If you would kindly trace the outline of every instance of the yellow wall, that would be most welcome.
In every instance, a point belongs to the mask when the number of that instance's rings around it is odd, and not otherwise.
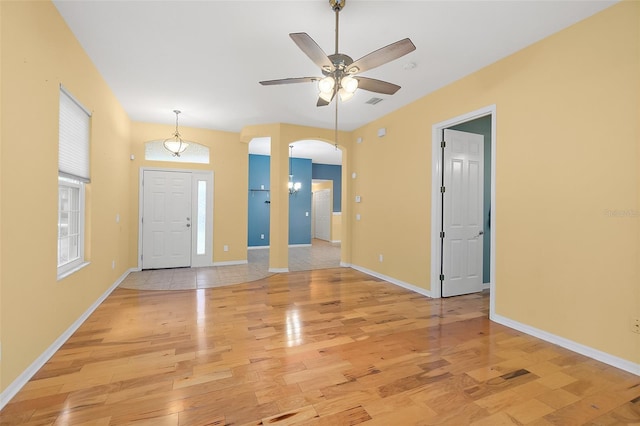
[[[3,230],[2,211],[2,193],[1,189],[3,184],[3,177],[0,171],[0,343],[2,340],[2,298],[2,241]],[[1,359],[2,353],[2,349],[0,345],[0,393],[3,388],[2,362]],[[2,19],[3,10],[0,5],[0,50],[2,46],[2,36],[3,32]],[[0,53],[0,95],[2,92],[2,56]],[[0,166],[2,163],[2,132],[0,129]],[[0,125],[1,127],[2,107],[2,102],[0,96]]]
[[[236,133],[185,127],[180,125],[180,133],[184,138],[210,147],[210,164],[177,163],[156,161],[144,161],[144,144],[149,141],[168,138],[175,130],[174,126],[136,122],[132,123],[131,152],[136,159],[131,162],[130,199],[132,224],[129,239],[131,257],[128,261],[134,266],[138,265],[139,172],[141,167],[151,167],[214,171],[213,250],[213,262],[243,261],[247,259],[247,199],[248,175],[248,144],[240,142],[240,135]],[[223,251],[224,244],[230,248],[228,252]]]
[[[2,350],[0,389],[4,390],[110,287],[128,269],[130,221],[128,189],[130,180],[129,149],[130,121],[112,93],[50,2],[4,2],[0,3],[1,31],[1,65],[2,89],[0,97],[2,143],[0,161],[2,244],[0,280],[2,297],[0,307]],[[86,248],[91,265],[57,282],[57,181],[59,86],[60,82],[91,111],[91,182],[87,190],[87,230]],[[118,212],[122,219],[118,225],[114,219]],[[115,259],[116,269],[111,268]]]
[[[342,235],[342,212],[337,214],[332,214],[331,225],[331,241],[341,241]]]
[[[497,243],[496,314],[640,364],[640,336],[630,333],[629,319],[640,316],[640,218],[636,215],[616,216],[616,212],[640,212],[640,3],[629,1],[617,5],[351,133],[340,133],[346,189],[343,193],[342,260],[429,290],[430,271],[431,125],[494,103],[497,107],[497,209],[493,214]],[[143,142],[170,134],[173,127],[143,123],[131,123],[50,2],[5,2],[0,2],[0,118],[0,337],[2,345],[0,389],[4,390],[22,372],[128,269],[137,265],[138,172],[141,166],[164,166],[143,162]],[[246,259],[247,145],[251,137],[272,136],[272,208],[270,268],[287,268],[288,255],[287,145],[299,139],[333,140],[332,130],[279,124],[249,127],[239,134],[188,128],[181,129],[190,138],[211,147],[213,163],[203,168],[214,171],[214,261]],[[91,265],[61,281],[56,281],[56,254],[58,86],[61,82],[92,111],[92,182],[88,190],[87,247]],[[385,138],[376,137],[380,126],[388,129]],[[352,203],[355,195],[362,195],[362,203]],[[226,254],[219,249],[224,243],[231,247]],[[363,137],[363,144],[352,144],[355,137]]]
[[[639,364],[640,360],[640,336],[630,333],[630,318],[640,316],[640,215],[639,162],[640,127],[640,2],[623,2],[353,132],[364,141],[354,145],[351,167],[359,175],[352,183],[349,195],[361,194],[363,202],[352,206],[363,218],[358,222],[349,217],[352,224],[352,263],[429,290],[430,247],[431,129],[434,124],[495,103],[497,110],[496,212],[492,212],[496,235],[496,313],[508,318]],[[387,127],[387,136],[379,139],[375,134],[379,127]],[[637,214],[615,218],[616,211],[631,211]],[[384,263],[377,262],[379,253],[384,254]]]

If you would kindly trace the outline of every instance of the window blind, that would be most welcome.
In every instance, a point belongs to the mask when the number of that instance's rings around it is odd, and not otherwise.
[[[84,182],[90,182],[90,159],[89,155],[90,147],[90,113],[60,85],[59,139],[59,175],[77,179]]]

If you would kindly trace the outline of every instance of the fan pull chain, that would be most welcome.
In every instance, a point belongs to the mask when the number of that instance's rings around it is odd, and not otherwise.
[[[335,106],[335,119],[334,136],[335,150],[338,151],[338,103],[339,105],[338,99],[336,99]]]

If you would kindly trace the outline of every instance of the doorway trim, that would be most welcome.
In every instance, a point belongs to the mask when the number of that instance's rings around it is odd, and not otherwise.
[[[495,314],[496,252],[496,184],[496,105],[494,104],[432,125],[432,143],[431,214],[431,297],[436,298],[441,298],[440,279],[439,281],[441,256],[440,244],[441,204],[440,184],[442,168],[441,147],[442,131],[453,126],[489,115],[491,116],[491,230],[490,240],[491,242],[490,253],[490,318]]]
[[[196,239],[192,237],[191,252],[191,267],[214,266],[213,259],[213,216],[214,202],[213,198],[214,176],[213,171],[207,170],[152,167],[140,167],[139,172],[138,199],[138,241],[137,270],[141,271],[142,267],[143,233],[142,220],[144,208],[144,196],[143,179],[145,171],[179,172],[192,174],[192,207],[197,204],[197,185],[194,185],[194,179],[201,175],[208,183],[206,192],[206,221],[205,226],[207,230],[205,237],[205,251],[204,255],[196,255]],[[192,232],[196,231],[194,226]],[[196,257],[201,258],[196,261]]]

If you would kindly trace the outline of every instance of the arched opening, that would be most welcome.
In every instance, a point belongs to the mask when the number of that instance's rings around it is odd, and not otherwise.
[[[288,231],[287,244],[289,257],[287,270],[294,271],[337,267],[341,266],[342,234],[342,195],[345,184],[342,178],[343,152],[332,143],[317,139],[306,138],[296,140],[287,144],[287,177],[291,182],[291,188],[288,192],[288,209],[279,213],[287,215]],[[266,262],[271,249],[270,225],[272,220],[271,199],[272,189],[270,185],[272,142],[270,137],[256,137],[249,142],[248,240],[248,264]],[[318,229],[320,223],[323,229]]]

